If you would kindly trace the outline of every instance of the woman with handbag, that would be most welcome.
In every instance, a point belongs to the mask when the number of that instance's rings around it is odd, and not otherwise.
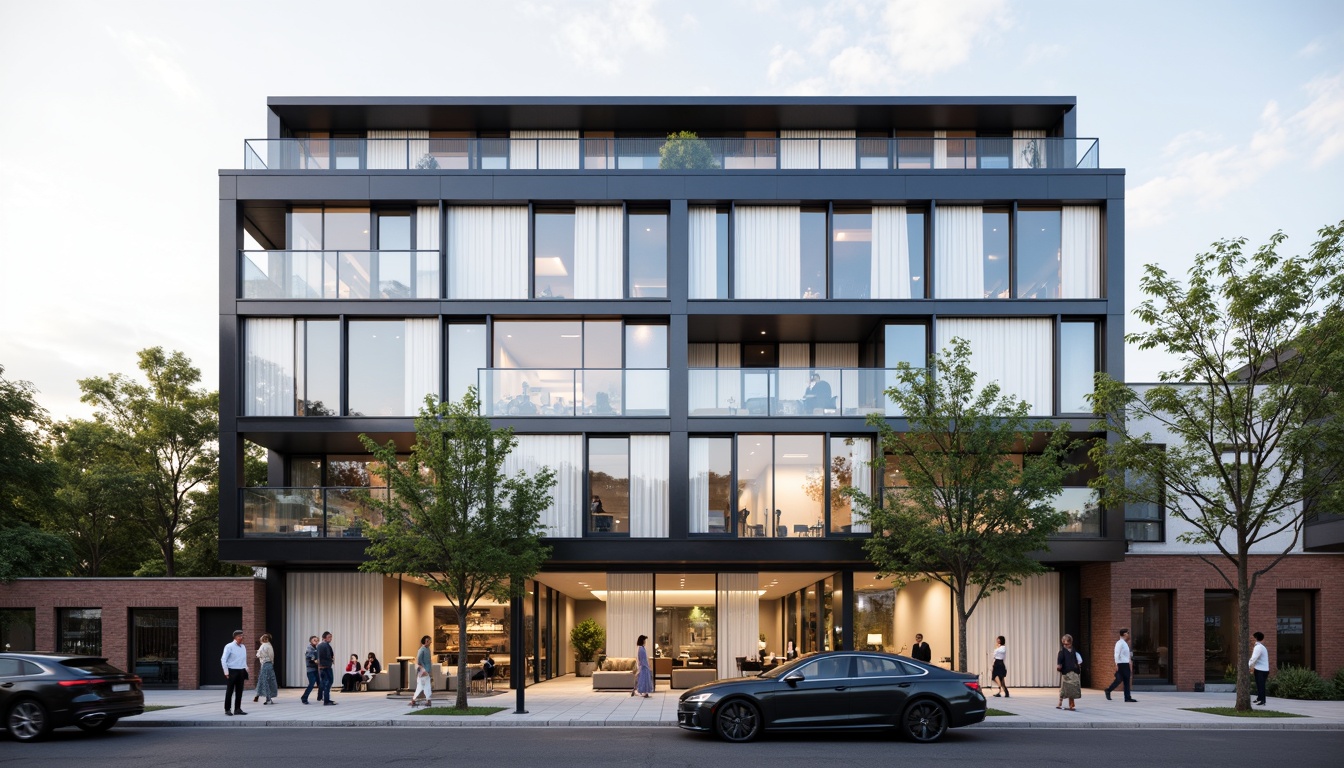
[[[260,668],[258,682],[255,688],[254,703],[261,697],[265,697],[263,704],[269,705],[274,703],[273,699],[278,695],[278,683],[274,668],[275,653],[271,641],[270,633],[263,633],[260,639],[261,644],[256,653]]]
[[[1059,691],[1059,701],[1056,708],[1062,709],[1063,700],[1067,698],[1069,703],[1068,711],[1075,711],[1075,700],[1081,697],[1081,688],[1080,675],[1082,663],[1082,656],[1073,648],[1073,637],[1066,633],[1061,639],[1061,647],[1057,655],[1057,669],[1061,674],[1061,683]]]

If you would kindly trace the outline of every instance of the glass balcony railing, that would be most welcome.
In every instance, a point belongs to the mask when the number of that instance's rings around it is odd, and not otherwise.
[[[240,251],[242,299],[440,299],[439,251],[435,250],[404,251]]]
[[[839,169],[870,170],[1016,169],[1099,169],[1099,141],[1093,138],[905,137],[899,138],[783,139],[711,138],[697,139],[623,138],[533,139],[486,138],[472,139],[255,139],[245,141],[245,170],[657,170],[702,171]]]
[[[789,416],[808,417],[865,416],[874,413],[896,416],[895,407],[884,394],[885,390],[898,385],[898,372],[892,369],[840,368],[795,368],[791,369],[757,368],[740,369],[706,368],[689,370],[688,416]],[[815,385],[810,378],[814,372],[818,377]]]
[[[367,531],[383,522],[382,512],[369,503],[371,499],[387,500],[391,490],[387,488],[341,487],[308,487],[296,488],[254,487],[241,489],[242,501],[242,536],[247,537],[272,537],[367,538]]]
[[[665,369],[482,369],[478,375],[482,415],[494,417],[608,417],[669,416],[669,372]]]

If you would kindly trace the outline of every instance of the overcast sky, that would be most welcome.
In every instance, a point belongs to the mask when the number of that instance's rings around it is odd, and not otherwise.
[[[185,352],[218,387],[217,170],[242,167],[244,139],[264,137],[267,96],[644,95],[720,95],[1077,96],[1078,135],[1099,138],[1102,167],[1127,169],[1127,295],[1134,306],[1142,264],[1155,261],[1183,274],[1193,255],[1222,237],[1245,236],[1257,245],[1282,228],[1292,252],[1306,251],[1321,226],[1344,219],[1344,2],[1030,2],[925,0],[802,2],[785,0],[490,2],[74,2],[0,0],[0,362],[7,378],[33,381],[42,404],[57,418],[89,414],[78,401],[77,378],[135,370],[135,351],[153,344]],[[1151,381],[1166,363],[1159,355],[1129,351],[1127,378]]]

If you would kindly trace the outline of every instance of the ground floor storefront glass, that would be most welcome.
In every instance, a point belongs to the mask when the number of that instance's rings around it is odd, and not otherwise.
[[[1277,594],[1277,669],[1292,666],[1315,669],[1315,655],[1313,651],[1315,643],[1314,591],[1298,590],[1279,590]]]
[[[142,679],[146,687],[166,686],[175,688],[178,678],[178,608],[136,608],[131,610],[132,618],[132,643],[131,652],[134,670]]]
[[[1171,680],[1172,614],[1172,593],[1167,591],[1136,591],[1131,591],[1131,626],[1132,672],[1135,680],[1151,683],[1165,683]]]
[[[1209,683],[1236,682],[1237,633],[1236,622],[1237,599],[1235,592],[1228,590],[1207,590],[1205,594],[1204,624],[1205,660],[1204,680]]]

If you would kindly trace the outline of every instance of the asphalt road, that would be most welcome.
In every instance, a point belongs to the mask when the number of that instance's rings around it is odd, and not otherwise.
[[[1000,767],[1106,764],[1165,766],[1274,766],[1290,755],[1294,767],[1339,766],[1344,737],[1342,731],[1112,730],[1057,729],[952,731],[942,744],[915,745],[872,734],[781,736],[746,745],[732,745],[672,728],[305,728],[120,728],[94,736],[74,730],[57,730],[47,742],[26,745],[0,739],[0,766],[46,767],[51,766],[237,768],[260,766],[339,768],[343,766],[544,766],[550,768],[609,766],[773,768],[824,765],[991,766]]]

